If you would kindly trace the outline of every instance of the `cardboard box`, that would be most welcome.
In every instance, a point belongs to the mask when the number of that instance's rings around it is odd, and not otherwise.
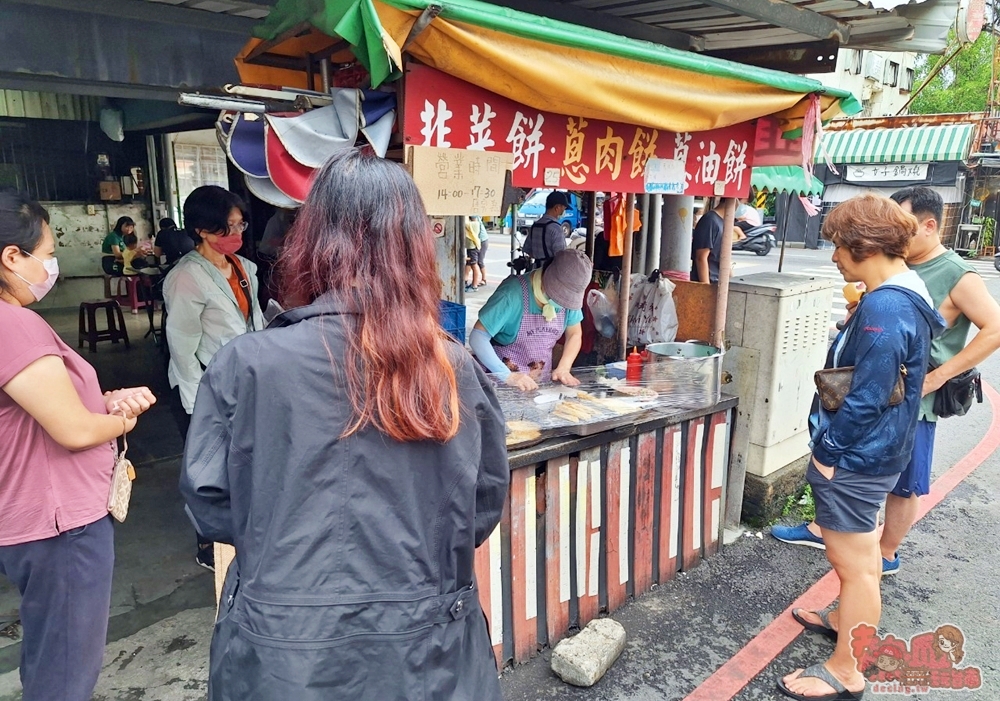
[[[99,196],[102,201],[118,201],[122,199],[121,183],[117,181],[101,181],[99,184]]]

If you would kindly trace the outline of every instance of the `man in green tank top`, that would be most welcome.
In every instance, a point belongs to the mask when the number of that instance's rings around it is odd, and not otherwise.
[[[944,206],[941,196],[930,187],[910,187],[894,193],[891,198],[918,219],[918,232],[911,243],[906,262],[925,283],[936,307],[949,327],[932,342],[930,364],[934,369],[926,375],[912,461],[887,499],[885,525],[880,543],[886,574],[899,567],[898,548],[914,523],[919,509],[919,497],[929,492],[935,426],[938,418],[933,412],[935,392],[950,379],[978,365],[1000,347],[1000,308],[973,267],[954,252],[942,246],[940,234]],[[974,339],[966,345],[972,324],[980,330]]]
[[[950,379],[978,365],[1000,347],[1000,308],[973,267],[955,253],[941,245],[940,230],[944,205],[940,195],[929,187],[909,187],[894,193],[891,198],[917,218],[919,227],[907,254],[907,264],[925,283],[936,307],[949,327],[932,342],[930,364],[936,368],[926,375],[921,406],[910,463],[887,498],[884,527],[880,542],[883,560],[883,575],[896,574],[900,564],[898,549],[915,521],[919,508],[919,497],[929,492],[935,430],[938,417],[933,413],[934,393]],[[771,535],[784,542],[826,549],[820,531],[814,522],[792,527],[775,525]],[[980,330],[974,339],[966,345],[972,324]],[[824,625],[813,612],[801,612],[820,625]]]

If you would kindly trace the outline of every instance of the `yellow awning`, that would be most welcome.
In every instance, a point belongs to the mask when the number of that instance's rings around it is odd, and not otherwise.
[[[680,132],[706,131],[770,115],[780,119],[788,131],[800,128],[811,94],[819,94],[823,120],[859,111],[860,106],[849,92],[829,89],[814,80],[681,51],[472,0],[448,0],[440,14],[407,46],[407,53],[426,64],[482,88],[540,110]],[[399,52],[414,23],[431,0],[280,0],[258,34],[269,39],[306,20],[323,33],[347,39],[359,60],[369,68],[375,85],[400,69]],[[274,72],[236,59],[243,82],[276,82],[261,79]],[[295,81],[281,80],[283,85],[306,87],[304,72]]]

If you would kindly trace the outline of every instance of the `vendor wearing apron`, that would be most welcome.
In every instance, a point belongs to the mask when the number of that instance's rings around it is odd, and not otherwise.
[[[524,391],[536,389],[539,383],[555,381],[572,387],[580,383],[571,375],[571,368],[581,348],[584,293],[592,278],[592,263],[581,251],[570,249],[557,252],[549,265],[526,276],[513,276],[503,282],[482,308],[470,338],[470,346],[478,361],[499,380]],[[564,352],[558,366],[552,369],[553,348],[565,332]]]

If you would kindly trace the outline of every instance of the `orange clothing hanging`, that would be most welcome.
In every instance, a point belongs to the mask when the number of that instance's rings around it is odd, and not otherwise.
[[[624,241],[627,223],[627,198],[617,193],[608,197],[604,204],[605,226],[605,237],[609,242],[609,256],[618,257],[624,255]],[[639,231],[642,226],[639,210],[635,207],[633,211],[632,233]]]

